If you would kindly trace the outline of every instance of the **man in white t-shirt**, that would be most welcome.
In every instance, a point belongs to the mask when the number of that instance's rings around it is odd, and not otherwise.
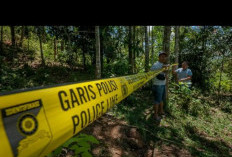
[[[158,116],[158,111],[160,111],[160,116],[161,115],[164,115],[163,106],[163,101],[165,100],[166,84],[166,77],[165,72],[162,72],[153,79],[152,92],[153,92],[154,100],[154,116],[155,120],[160,121],[161,117]],[[163,67],[167,67],[167,66],[163,64],[165,63],[167,58],[167,54],[166,53],[161,51],[160,53],[159,51],[159,60],[151,66],[151,71],[155,70],[159,70],[163,68]],[[160,110],[158,109],[160,108]]]

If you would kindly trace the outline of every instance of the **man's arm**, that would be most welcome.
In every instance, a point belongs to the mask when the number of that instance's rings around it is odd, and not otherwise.
[[[187,78],[183,78],[178,81],[180,82],[190,80],[191,80],[192,76],[188,76]]]
[[[151,68],[149,69],[152,71],[159,69],[158,68],[156,64],[153,64]]]
[[[180,79],[179,82],[184,81],[191,80],[192,78],[192,73],[190,69],[189,69],[187,73],[187,77],[185,78]]]
[[[162,68],[159,64],[155,63],[155,65],[154,63],[150,69],[152,71],[156,70],[160,70]]]

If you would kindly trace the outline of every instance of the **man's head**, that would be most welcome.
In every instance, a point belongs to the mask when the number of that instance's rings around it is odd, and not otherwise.
[[[183,71],[184,69],[185,71],[188,67],[188,62],[186,61],[185,60],[182,64]]]
[[[167,54],[165,52],[161,51],[160,53],[159,51],[159,62],[164,63],[166,62]]]

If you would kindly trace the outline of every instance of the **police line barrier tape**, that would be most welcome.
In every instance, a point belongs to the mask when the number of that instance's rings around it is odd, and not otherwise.
[[[0,157],[11,157],[15,156],[22,157],[26,157],[45,156],[87,126],[101,116],[111,108],[161,72],[169,68],[149,72],[121,77],[112,78],[72,84],[66,85],[61,85],[53,87],[48,87],[40,89],[33,88],[29,90],[0,94]]]

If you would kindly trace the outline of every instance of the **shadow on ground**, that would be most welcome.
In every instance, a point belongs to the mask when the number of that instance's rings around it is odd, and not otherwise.
[[[229,145],[221,139],[214,138],[210,137],[206,134],[200,133],[197,129],[192,126],[188,124],[184,124],[181,122],[176,122],[181,124],[183,129],[181,132],[177,127],[170,125],[161,125],[156,123],[153,118],[152,99],[150,90],[138,90],[120,104],[118,104],[116,111],[116,117],[123,115],[123,119],[128,122],[128,124],[132,126],[136,126],[144,141],[147,141],[144,143],[150,144],[151,148],[157,156],[163,156],[167,155],[176,156],[232,156],[232,146]],[[192,141],[192,145],[187,145],[184,141],[185,137]],[[166,118],[173,120],[177,120],[174,115],[168,114]]]

